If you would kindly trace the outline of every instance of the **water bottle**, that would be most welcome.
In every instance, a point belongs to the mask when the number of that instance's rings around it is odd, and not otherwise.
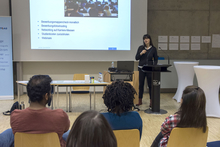
[[[22,101],[20,105],[21,109],[21,110],[25,109],[25,105],[23,101]]]
[[[114,68],[114,62],[112,62],[111,66],[112,64],[112,68]]]
[[[99,72],[99,74],[98,81],[101,82],[103,81],[103,77],[101,72]]]

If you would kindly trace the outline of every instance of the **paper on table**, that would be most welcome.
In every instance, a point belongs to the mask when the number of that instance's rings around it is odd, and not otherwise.
[[[85,83],[85,80],[74,80],[78,83]]]
[[[73,81],[71,80],[64,80],[63,83],[73,83]]]
[[[18,83],[28,83],[28,81],[18,81]]]

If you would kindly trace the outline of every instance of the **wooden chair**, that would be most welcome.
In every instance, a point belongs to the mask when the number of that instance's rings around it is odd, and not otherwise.
[[[88,86],[74,86],[73,89],[73,93],[89,93],[89,91],[90,87]],[[89,75],[87,74],[74,74],[73,79],[74,80],[85,80],[85,75]]]
[[[15,132],[15,136],[14,143],[15,147],[60,147],[60,143],[59,139],[58,134],[54,132],[50,133],[40,134],[32,134],[17,132],[16,134]]]
[[[140,133],[138,129],[132,129],[130,130],[113,130],[114,133],[116,137],[117,141],[117,147],[140,147]]]
[[[171,132],[168,142],[167,147],[206,147],[208,132],[208,126],[205,133],[203,133],[203,129],[201,128],[181,128],[175,127]]]
[[[90,111],[91,109],[91,94],[89,90],[91,88],[88,86],[74,86],[72,87],[73,89],[72,93],[75,94],[89,94],[90,96]],[[73,79],[74,80],[85,80],[85,75],[89,75],[87,74],[74,74]]]

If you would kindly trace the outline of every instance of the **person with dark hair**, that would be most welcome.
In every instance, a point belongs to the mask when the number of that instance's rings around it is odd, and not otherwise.
[[[81,114],[75,121],[71,129],[67,139],[66,147],[117,147],[117,141],[115,136],[110,126],[107,121],[103,115],[96,111],[86,111]]]
[[[126,83],[122,81],[116,81],[109,85],[108,85],[103,96],[104,102],[108,109],[108,113],[102,113],[109,123],[113,130],[119,130],[134,129],[138,129],[140,133],[140,138],[142,134],[142,120],[138,112],[134,111],[131,110],[134,106],[133,99],[134,101],[134,94],[136,94],[136,92],[132,85],[128,83]]]
[[[142,105],[142,101],[144,89],[145,77],[147,77],[147,84],[149,89],[150,103],[150,107],[152,106],[151,91],[151,87],[152,77],[151,73],[145,72],[142,71],[142,67],[145,65],[157,65],[158,59],[157,50],[154,46],[152,42],[151,36],[149,34],[145,34],[143,37],[143,45],[139,46],[139,47],[136,54],[135,59],[138,60],[139,60],[139,64],[138,68],[139,72],[139,104],[138,102],[137,106]]]
[[[197,128],[202,128],[204,133],[206,132],[207,122],[206,117],[206,113],[205,109],[206,105],[206,100],[204,92],[201,88],[194,86],[188,86],[184,89],[181,101],[181,105],[178,112],[177,112],[173,115],[171,115],[165,119],[164,123],[161,126],[161,131],[155,139],[151,146],[152,147],[166,147],[171,132],[173,128],[177,127],[186,128],[190,127]]]
[[[61,109],[52,110],[46,107],[46,105],[50,106],[51,100],[52,100],[51,93],[51,86],[50,84],[52,80],[48,75],[36,75],[32,77],[31,77],[27,85],[27,94],[29,98],[30,102],[30,106],[27,108],[22,110],[16,109],[11,113],[10,123],[11,125],[12,130],[10,129],[6,130],[4,133],[8,138],[2,142],[1,137],[0,139],[4,146],[10,146],[13,144],[14,138],[14,134],[17,132],[22,132],[34,134],[46,133],[55,132],[58,134],[60,141],[61,147],[65,147],[66,145],[66,141],[65,143],[66,138],[62,138],[63,134],[68,131],[70,124],[69,118],[68,117],[66,113]],[[10,137],[13,141],[11,143],[9,139]]]
[[[99,14],[97,8],[96,10],[96,6],[93,2],[93,4],[90,4],[89,15],[91,17],[98,17]]]
[[[83,17],[83,14],[78,12],[79,8],[79,5],[76,3],[71,2],[71,4],[70,2],[67,6],[68,10],[65,12],[65,16],[82,17]]]

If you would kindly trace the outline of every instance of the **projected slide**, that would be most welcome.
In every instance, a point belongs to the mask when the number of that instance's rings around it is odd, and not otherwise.
[[[30,21],[31,43],[31,49],[63,50],[130,50],[130,36],[131,24],[130,20],[131,14],[131,0],[55,0],[30,0]]]

